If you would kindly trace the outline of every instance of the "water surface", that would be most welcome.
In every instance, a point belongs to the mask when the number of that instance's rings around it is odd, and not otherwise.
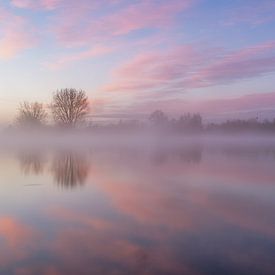
[[[207,146],[200,144],[181,146],[157,146],[140,147],[132,146],[105,148],[90,147],[77,150],[48,150],[37,149],[0,150],[0,274],[170,274],[275,274],[275,146]]]

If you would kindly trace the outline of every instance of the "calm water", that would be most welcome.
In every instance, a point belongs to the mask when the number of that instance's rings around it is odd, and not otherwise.
[[[49,275],[64,274],[237,274],[275,274],[275,147],[261,146],[244,146],[208,147],[201,145],[177,146],[149,146],[144,149],[131,147],[109,148],[91,148],[83,150],[1,150],[0,158],[0,274],[45,274]]]

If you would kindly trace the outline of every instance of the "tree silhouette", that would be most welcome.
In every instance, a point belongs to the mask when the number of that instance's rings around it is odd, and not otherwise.
[[[37,127],[42,125],[46,122],[47,114],[43,107],[43,104],[36,102],[31,103],[27,102],[23,102],[25,103],[21,103],[18,109],[18,117],[17,115],[16,121],[20,126],[27,127]]]
[[[84,120],[89,112],[89,105],[88,98],[85,92],[81,90],[71,89],[62,89],[54,93],[53,97],[53,101],[51,105],[52,114],[54,119],[57,124],[61,125],[70,126],[74,126],[78,123]]]
[[[167,124],[168,120],[168,118],[164,112],[160,110],[158,110],[154,111],[151,115],[150,113],[149,120],[154,126],[159,127],[163,127]]]
[[[202,119],[200,114],[190,114],[188,113],[181,116],[180,117],[174,124],[176,128],[177,131],[198,131],[202,129]]]

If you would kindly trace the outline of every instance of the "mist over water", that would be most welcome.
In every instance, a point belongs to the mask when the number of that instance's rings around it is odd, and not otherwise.
[[[34,134],[25,132],[17,135],[2,134],[0,156],[0,189],[1,193],[0,210],[0,274],[7,274],[212,274],[274,274],[275,220],[275,144],[272,136],[234,136],[189,136],[182,138],[164,135],[133,134],[91,135],[76,133],[36,133],[35,138],[30,138]]]
[[[275,0],[60,0],[0,0],[0,275],[275,275],[275,36]]]

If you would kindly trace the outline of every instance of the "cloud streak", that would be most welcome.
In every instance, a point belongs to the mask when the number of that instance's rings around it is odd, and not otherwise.
[[[78,62],[84,60],[88,60],[92,58],[99,57],[103,55],[107,54],[113,51],[114,50],[110,47],[100,46],[96,46],[92,48],[85,51],[78,52],[73,54],[69,54],[59,57],[58,56],[55,60],[48,62],[45,63],[46,67],[54,70],[61,69],[65,67],[67,67],[73,63]]]
[[[0,37],[0,59],[9,59],[14,57],[25,50],[33,47],[36,42],[36,39],[32,32],[33,28],[25,17],[15,15],[8,11],[0,7],[0,19],[1,23],[0,28],[0,33],[3,33]],[[28,32],[24,31],[28,28]]]
[[[159,98],[144,101],[131,106],[125,110],[126,114],[130,109],[133,112],[141,112],[148,114],[156,109],[160,109],[172,115],[180,115],[184,112],[188,112],[195,113],[199,112],[204,115],[211,117],[216,116],[233,117],[231,115],[243,113],[244,118],[246,114],[254,114],[254,117],[261,115],[263,111],[269,110],[273,110],[273,113],[275,113],[274,103],[275,99],[275,92],[267,93],[259,93],[255,92],[250,94],[237,97],[225,98],[220,97],[215,99],[182,99],[178,98],[168,99],[157,99]],[[259,118],[267,118],[266,116]]]
[[[11,4],[15,7],[17,8],[28,9],[41,9],[52,10],[58,7],[58,3],[59,4],[63,1],[61,0],[11,0]]]
[[[58,15],[54,21],[53,32],[55,32],[57,40],[62,44],[67,46],[80,45],[86,45],[91,43],[100,43],[123,37],[134,31],[146,29],[164,29],[175,21],[175,16],[187,8],[192,4],[191,0],[154,1],[147,1],[145,0],[136,2],[134,1],[113,1],[111,0],[100,3],[90,3],[90,1],[81,1],[76,4],[71,1],[63,2],[63,8],[57,11]],[[109,5],[109,12],[106,12],[106,5]]]
[[[258,1],[250,1],[248,5],[244,0],[242,5],[229,11],[229,18],[226,20],[225,25],[230,26],[234,26],[240,24],[247,24],[253,26],[257,26],[271,22],[275,20],[275,2],[272,0],[264,0],[260,2]]]
[[[184,91],[198,88],[230,84],[235,81],[257,77],[271,73],[275,71],[275,42],[271,42],[265,43],[231,52],[221,48],[213,48],[203,49],[193,45],[186,45],[166,51],[143,54],[135,57],[130,61],[119,67],[114,73],[114,81],[102,89],[105,91],[133,93],[148,89],[160,90],[167,92],[181,93]]]

